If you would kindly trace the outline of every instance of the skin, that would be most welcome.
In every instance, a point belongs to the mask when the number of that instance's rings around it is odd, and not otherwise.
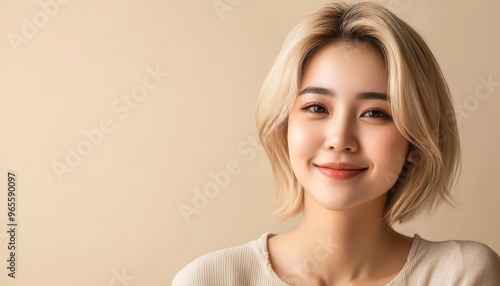
[[[392,119],[389,103],[383,96],[387,91],[387,77],[384,60],[380,52],[368,45],[357,46],[344,43],[337,43],[328,46],[317,52],[306,65],[297,97],[289,116],[288,127],[288,143],[290,160],[294,173],[304,189],[304,208],[301,223],[297,229],[270,237],[268,241],[271,265],[278,276],[290,285],[383,285],[391,281],[405,265],[413,239],[399,234],[383,221],[383,213],[387,192],[394,183],[406,159],[412,161],[411,155],[407,157],[409,143],[398,130]],[[362,171],[356,176],[346,179],[332,178],[321,172],[317,165],[339,162],[350,163]]]

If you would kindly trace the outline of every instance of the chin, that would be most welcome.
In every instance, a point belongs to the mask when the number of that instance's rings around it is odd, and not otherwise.
[[[339,211],[348,210],[352,208],[361,203],[359,200],[348,194],[346,195],[340,194],[338,193],[334,194],[331,192],[326,194],[322,192],[321,194],[309,194],[312,203],[332,211]]]
[[[353,202],[325,202],[319,204],[325,209],[330,211],[337,212],[348,211],[353,209],[362,204]]]
[[[309,204],[313,204],[317,207],[321,207],[325,209],[330,211],[334,211],[338,212],[351,210],[361,206],[380,205],[385,206],[385,195],[383,194],[375,197],[361,194],[355,194],[355,192],[351,190],[332,192],[331,189],[326,191],[314,193],[308,193],[306,196],[310,197],[307,199]]]

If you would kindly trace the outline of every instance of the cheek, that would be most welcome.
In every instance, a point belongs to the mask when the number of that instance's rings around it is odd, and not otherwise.
[[[288,131],[288,146],[290,158],[291,158],[292,164],[299,160],[307,159],[317,152],[319,147],[321,146],[321,132],[317,129],[320,129],[314,124],[308,123],[307,121],[290,118],[289,122]]]
[[[372,136],[365,144],[365,149],[371,156],[373,161],[376,166],[385,170],[386,171],[398,173],[406,158],[405,156],[409,145],[408,141],[401,135],[397,129],[390,129],[383,132],[378,132]]]

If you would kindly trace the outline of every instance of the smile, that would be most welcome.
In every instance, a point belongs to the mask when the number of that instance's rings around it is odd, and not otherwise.
[[[326,165],[315,165],[320,171],[323,174],[329,178],[333,179],[344,180],[352,178],[364,172],[368,168],[356,168],[356,167],[344,164],[335,164],[335,166],[331,165],[332,164],[328,164]]]

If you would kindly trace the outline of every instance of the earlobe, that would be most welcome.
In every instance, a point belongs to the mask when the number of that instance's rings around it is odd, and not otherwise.
[[[407,161],[411,163],[415,162],[414,161],[414,149],[412,145],[410,143],[406,158],[406,162]]]
[[[413,163],[414,161],[413,150],[407,157],[406,159],[408,162]]]

